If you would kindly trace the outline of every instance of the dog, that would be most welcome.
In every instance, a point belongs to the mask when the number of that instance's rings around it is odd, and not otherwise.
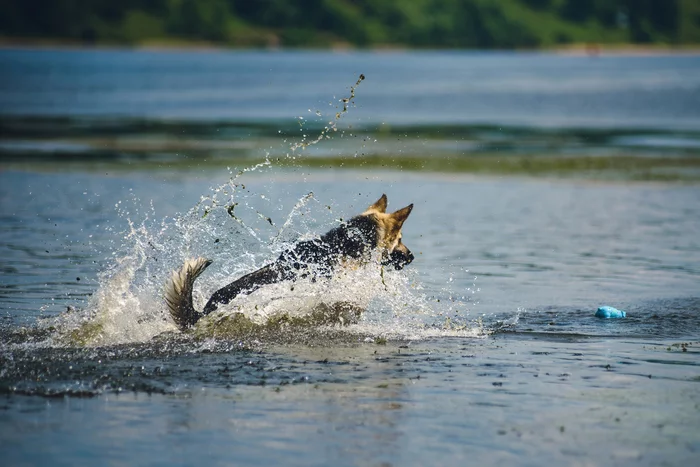
[[[227,304],[239,295],[247,295],[266,285],[310,277],[315,281],[317,277],[331,278],[336,269],[354,264],[366,264],[371,261],[374,252],[378,252],[381,266],[393,266],[397,271],[414,261],[413,253],[403,244],[401,229],[413,208],[412,204],[387,215],[387,198],[385,194],[362,213],[315,239],[297,242],[293,247],[285,251],[273,262],[240,278],[215,292],[211,297],[201,312],[195,310],[192,297],[194,282],[213,261],[203,258],[190,259],[178,270],[173,272],[165,288],[165,301],[173,319],[182,332],[192,327],[203,317],[213,312],[221,305]]]

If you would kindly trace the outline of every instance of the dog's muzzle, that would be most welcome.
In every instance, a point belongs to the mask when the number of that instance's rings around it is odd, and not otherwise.
[[[414,259],[414,255],[410,252],[407,248],[406,251],[395,250],[390,253],[388,258],[381,265],[387,266],[392,265],[396,270],[400,270],[407,265],[411,263]]]

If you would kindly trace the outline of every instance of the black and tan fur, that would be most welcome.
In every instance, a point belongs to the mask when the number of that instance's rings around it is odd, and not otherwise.
[[[212,295],[201,313],[194,309],[192,295],[194,282],[213,261],[203,258],[187,260],[180,270],[173,272],[165,290],[165,300],[175,322],[183,330],[193,326],[200,318],[216,310],[220,305],[227,304],[238,295],[251,293],[265,285],[309,277],[331,277],[335,269],[351,263],[364,263],[369,262],[373,251],[378,251],[383,265],[401,269],[415,259],[410,251],[402,242],[401,228],[413,208],[412,204],[393,213],[386,214],[387,197],[383,194],[380,199],[369,207],[366,211],[313,240],[301,241],[282,253],[275,261],[258,270],[246,275],[218,290]]]

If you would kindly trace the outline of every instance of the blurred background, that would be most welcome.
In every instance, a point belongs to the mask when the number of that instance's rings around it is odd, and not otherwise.
[[[103,0],[47,0],[13,1],[5,1],[0,19],[0,33],[7,42],[16,39],[81,44],[151,45],[206,44],[239,47],[368,47],[501,49],[551,47],[569,44],[653,44],[674,45],[697,44],[700,40],[700,3],[696,0],[333,0],[129,0],[118,2]]]
[[[0,19],[0,145],[0,163],[14,167],[40,163],[54,167],[138,163],[140,168],[200,164],[219,166],[233,161],[285,156],[294,148],[312,156],[294,163],[308,166],[388,168],[475,173],[569,175],[650,180],[696,180],[700,145],[700,68],[697,52],[700,41],[700,0],[370,0],[128,0],[123,2],[76,0],[5,1]],[[335,117],[360,74],[366,75],[346,116]],[[330,124],[343,138],[307,147]]]
[[[690,181],[697,179],[700,120],[700,1],[696,0],[274,0],[129,0],[118,2],[97,0],[5,1],[0,24],[0,161],[7,168],[39,164],[53,169],[111,164],[123,168],[142,168],[238,165],[302,151],[309,156],[293,164],[316,167],[388,168],[445,172],[581,176],[599,178]],[[336,116],[361,73],[367,76],[341,119]],[[335,137],[321,145],[305,145],[322,134]]]

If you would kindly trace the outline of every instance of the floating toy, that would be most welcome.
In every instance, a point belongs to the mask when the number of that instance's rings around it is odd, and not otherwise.
[[[626,312],[615,308],[610,306],[602,306],[597,309],[595,315],[596,317],[605,319],[610,318],[626,318]]]

